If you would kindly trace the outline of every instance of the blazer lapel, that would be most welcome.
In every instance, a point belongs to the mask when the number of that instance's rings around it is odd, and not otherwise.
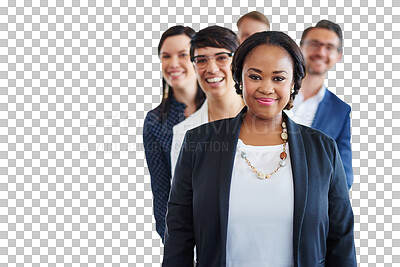
[[[327,102],[329,102],[329,96],[328,91],[325,87],[325,92],[324,97],[320,103],[319,104],[312,124],[311,127],[315,129],[322,130],[323,130],[324,118],[326,115],[327,114],[331,114],[326,112],[332,112],[330,111],[329,110],[329,105],[327,105]],[[328,124],[330,123],[329,121]]]
[[[226,266],[226,246],[227,234],[228,218],[229,200],[231,179],[237,143],[239,135],[243,115],[246,110],[246,106],[237,116],[228,122],[226,129],[221,129],[226,132],[220,134],[221,140],[216,140],[227,144],[227,150],[223,149],[220,154],[221,156],[221,161],[219,179],[219,198],[220,218],[221,242],[221,266]]]
[[[319,105],[312,124],[311,127],[321,131],[336,140],[338,139],[342,130],[344,120],[345,120],[348,115],[348,111],[341,105],[340,100],[336,100],[336,96],[331,92],[327,88],[323,99]]]
[[[299,245],[301,236],[301,232],[307,199],[308,189],[308,169],[305,150],[301,131],[300,127],[284,114],[286,120],[289,138],[288,140],[289,144],[291,164],[293,174],[294,190],[294,211],[293,234],[293,253],[295,266],[298,266],[299,252]]]

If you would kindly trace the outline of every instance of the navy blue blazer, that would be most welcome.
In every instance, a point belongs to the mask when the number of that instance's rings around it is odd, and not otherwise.
[[[350,114],[351,110],[350,106],[341,100],[334,94],[327,89],[326,89],[324,97],[318,107],[311,127],[319,130],[331,137],[336,141],[346,174],[348,190],[350,189],[353,183],[352,154],[350,140],[351,140],[350,123]]]
[[[194,246],[196,246],[197,266],[226,266],[226,248],[230,186],[233,164],[241,124],[246,107],[237,117],[205,124],[187,132],[178,160],[172,185],[168,205],[163,264],[164,267],[193,266]],[[343,166],[334,140],[317,130],[296,124],[285,115],[288,129],[293,176],[294,188],[293,254],[295,267],[330,266],[357,267],[353,231],[354,220],[349,198]]]

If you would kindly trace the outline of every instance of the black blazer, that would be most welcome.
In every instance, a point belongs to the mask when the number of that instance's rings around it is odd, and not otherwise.
[[[194,246],[196,246],[197,266],[226,266],[226,248],[230,186],[234,157],[242,119],[246,108],[236,117],[205,124],[187,132],[176,167],[168,205],[163,267],[193,266]],[[303,267],[322,266],[348,267],[357,266],[353,232],[353,215],[348,193],[345,172],[334,140],[317,130],[296,124],[284,114],[288,129],[294,186],[293,256],[295,266]]]

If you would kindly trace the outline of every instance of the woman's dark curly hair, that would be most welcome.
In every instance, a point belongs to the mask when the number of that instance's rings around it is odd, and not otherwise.
[[[276,31],[265,31],[263,32],[255,33],[248,38],[239,46],[234,55],[232,63],[232,72],[235,83],[236,92],[242,96],[242,92],[240,85],[242,82],[242,73],[245,60],[248,54],[256,47],[260,45],[267,45],[281,47],[289,54],[293,62],[293,72],[294,92],[291,93],[289,102],[284,109],[290,109],[294,99],[301,87],[302,80],[305,76],[306,67],[304,58],[300,49],[294,41],[285,33]]]

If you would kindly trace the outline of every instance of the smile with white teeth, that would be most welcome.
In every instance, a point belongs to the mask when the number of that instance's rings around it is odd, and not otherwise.
[[[209,83],[215,83],[220,82],[225,78],[221,77],[215,77],[213,78],[209,78],[205,80]]]
[[[181,72],[176,72],[168,74],[173,77],[176,77],[182,74]]]

